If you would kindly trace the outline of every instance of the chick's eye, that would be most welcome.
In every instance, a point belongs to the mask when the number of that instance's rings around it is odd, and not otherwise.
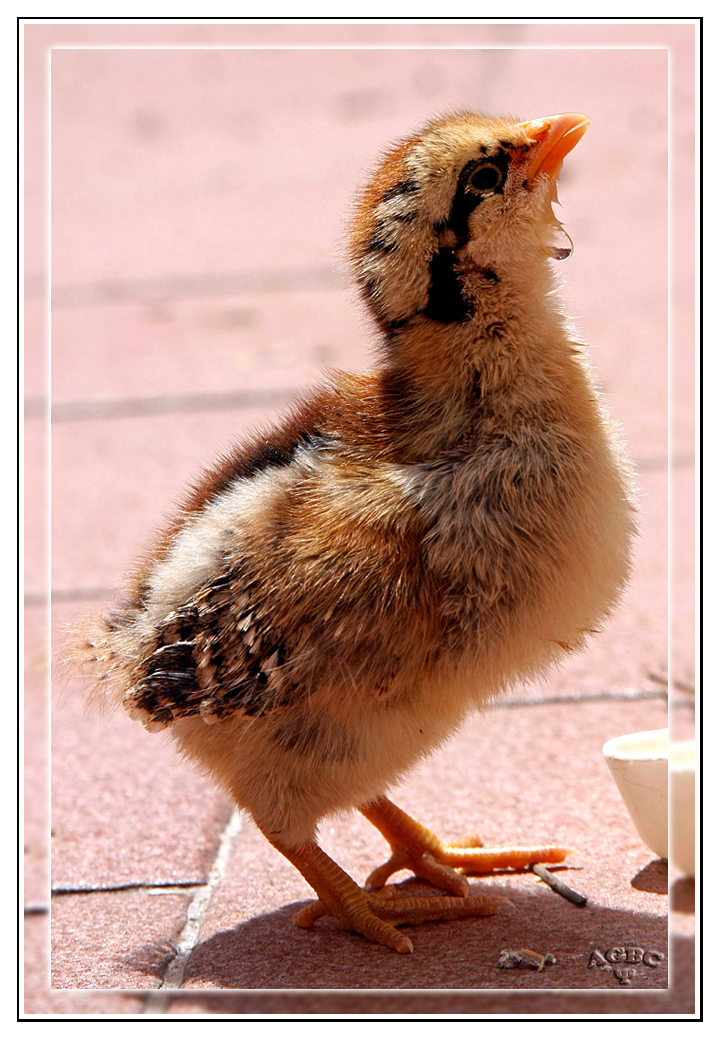
[[[472,190],[479,192],[487,192],[493,190],[498,187],[502,180],[503,175],[500,169],[492,163],[484,163],[475,169],[468,182],[468,187]]]

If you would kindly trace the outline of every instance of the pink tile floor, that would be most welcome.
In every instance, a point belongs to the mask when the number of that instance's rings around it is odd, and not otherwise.
[[[42,606],[46,570],[40,517],[44,516],[43,310],[39,297],[29,298],[27,324],[27,456],[26,795],[27,1014],[686,1014],[693,1011],[693,883],[673,877],[672,945],[667,934],[667,869],[637,838],[599,752],[611,735],[666,725],[667,573],[668,480],[666,226],[667,170],[666,55],[665,50],[522,50],[55,50],[52,55],[52,616]],[[411,774],[396,795],[403,806],[448,838],[479,830],[491,844],[559,840],[579,849],[566,876],[590,901],[579,910],[524,873],[475,880],[474,886],[510,895],[514,905],[493,917],[413,928],[414,956],[398,957],[324,920],[308,932],[291,927],[292,910],[311,895],[305,882],[246,821],[228,837],[224,869],[212,870],[232,809],[227,799],[130,719],[86,714],[79,682],[56,668],[47,730],[47,636],[58,655],[67,623],[110,602],[132,560],[202,464],[268,417],[326,367],[362,368],[372,364],[370,335],[341,263],[350,199],[381,148],[426,117],[461,105],[530,117],[571,109],[588,113],[593,125],[561,177],[562,214],[577,250],[564,269],[566,302],[588,342],[610,410],[621,425],[638,472],[641,526],[635,574],[621,610],[603,635],[545,689],[527,689],[470,723],[450,746]],[[674,630],[677,674],[693,682],[692,420],[683,390],[693,384],[680,366],[672,461],[677,539]],[[359,879],[384,856],[383,842],[361,818],[326,820],[321,837],[327,850]],[[662,965],[622,988],[612,973],[587,968],[590,952],[621,944],[657,949],[667,955]],[[500,949],[516,945],[553,951],[559,962],[540,973],[496,969]],[[182,974],[172,948],[203,893],[209,894]],[[693,733],[693,697],[676,689],[671,722],[677,735]],[[46,740],[51,739],[51,815],[46,811]],[[47,924],[48,883],[52,884],[51,928]]]

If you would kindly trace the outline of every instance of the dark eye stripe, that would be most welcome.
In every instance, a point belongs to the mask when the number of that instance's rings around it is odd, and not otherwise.
[[[473,314],[474,310],[472,301],[464,296],[462,282],[456,267],[456,253],[453,249],[445,247],[438,250],[431,259],[429,267],[430,280],[427,305],[423,313],[432,320],[444,324],[467,322]]]
[[[502,192],[506,177],[510,157],[505,153],[499,153],[488,159],[474,159],[468,162],[459,175],[456,191],[448,218],[440,228],[449,228],[455,233],[458,240],[458,246],[463,246],[469,237],[468,222],[470,215],[476,207],[484,202],[484,195],[473,189],[468,189],[468,181],[479,166],[492,164],[500,171],[501,179],[495,188],[490,190],[496,193]]]

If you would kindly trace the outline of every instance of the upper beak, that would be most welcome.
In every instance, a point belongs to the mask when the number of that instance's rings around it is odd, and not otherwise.
[[[530,121],[520,124],[527,135],[538,142],[532,153],[531,161],[527,173],[527,178],[530,184],[541,174],[548,174],[552,179],[558,172],[565,157],[577,144],[591,123],[587,117],[577,113],[567,113]]]

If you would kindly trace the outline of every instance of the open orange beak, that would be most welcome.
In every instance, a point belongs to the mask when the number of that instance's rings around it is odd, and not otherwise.
[[[530,121],[521,124],[526,134],[538,143],[533,151],[527,174],[528,183],[533,183],[541,174],[547,174],[552,178],[557,175],[565,157],[578,143],[590,124],[590,120],[581,114],[573,113],[566,113]]]

